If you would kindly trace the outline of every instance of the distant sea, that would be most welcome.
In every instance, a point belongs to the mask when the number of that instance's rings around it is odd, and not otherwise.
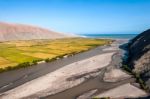
[[[81,34],[81,36],[92,38],[104,38],[117,39],[131,39],[138,35],[139,34]]]

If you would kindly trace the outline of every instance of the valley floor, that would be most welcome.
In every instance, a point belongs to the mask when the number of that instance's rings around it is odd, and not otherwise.
[[[123,50],[119,49],[119,45],[124,43],[124,40],[118,40],[112,44],[110,45],[112,46],[104,46],[98,47],[89,51],[78,54],[77,55],[58,60],[51,63],[47,63],[39,64],[38,66],[34,67],[30,67],[30,69],[26,70],[28,69],[17,70],[21,72],[20,77],[19,77],[13,74],[14,73],[13,71],[9,72],[3,73],[0,77],[0,78],[5,79],[4,77],[8,76],[11,72],[14,76],[11,79],[0,82],[1,87],[0,90],[1,93],[0,98],[5,99],[18,99],[22,98],[29,99],[27,98],[34,99],[44,98],[51,99],[72,99],[76,98],[81,99],[86,99],[96,97],[108,97],[110,96],[114,98],[137,97],[145,96],[148,94],[147,93],[140,89],[136,83],[135,85],[135,79],[130,75],[120,69],[121,64],[122,60],[121,58],[123,54]],[[34,69],[38,70],[36,72],[32,72],[36,70]],[[45,67],[48,66],[47,68]],[[127,93],[125,94],[122,93]]]

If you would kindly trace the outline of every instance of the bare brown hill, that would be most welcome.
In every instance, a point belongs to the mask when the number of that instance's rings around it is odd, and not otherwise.
[[[0,41],[4,41],[17,40],[24,40],[39,39],[50,39],[61,38],[68,37],[68,35],[60,33],[59,33],[45,29],[39,27],[26,25],[20,24],[15,24],[0,22]]]

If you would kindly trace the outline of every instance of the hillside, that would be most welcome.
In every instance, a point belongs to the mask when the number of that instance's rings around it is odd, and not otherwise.
[[[140,34],[132,40],[129,46],[129,55],[130,57],[129,62],[130,66],[133,66],[133,71],[137,72],[137,73],[141,74],[141,75],[143,79],[150,88],[150,28],[149,30],[145,31],[144,32]]]
[[[39,27],[26,25],[20,24],[16,24],[8,23],[0,22],[0,41],[4,41],[17,40],[24,40],[39,39],[50,39],[61,38],[68,37],[68,35],[63,34],[52,31],[45,29]]]

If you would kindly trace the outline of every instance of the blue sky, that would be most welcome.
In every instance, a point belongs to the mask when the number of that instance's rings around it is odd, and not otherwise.
[[[85,33],[138,33],[149,28],[150,28],[150,0],[0,0],[0,21],[6,22],[10,22],[28,24],[44,27],[50,29],[61,32],[72,33],[78,33],[76,34]]]

